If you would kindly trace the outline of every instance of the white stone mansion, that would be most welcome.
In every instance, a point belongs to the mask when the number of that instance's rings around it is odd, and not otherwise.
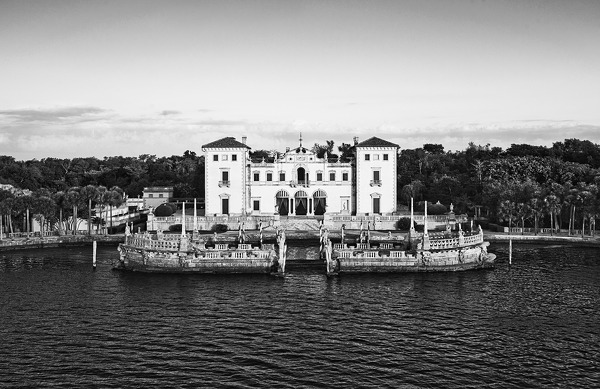
[[[320,215],[327,214],[350,215],[389,215],[396,211],[397,176],[396,167],[398,145],[376,137],[360,142],[354,141],[354,161],[346,162],[318,157],[301,143],[298,147],[289,149],[271,161],[251,162],[245,136],[241,142],[232,137],[226,137],[201,146],[205,156],[205,205],[206,215],[256,215]]]

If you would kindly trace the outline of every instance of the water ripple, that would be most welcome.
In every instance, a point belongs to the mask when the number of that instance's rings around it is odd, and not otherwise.
[[[598,387],[600,383],[600,313],[600,264],[597,250],[570,247],[514,246],[513,265],[508,267],[506,245],[489,248],[498,255],[498,267],[492,271],[437,274],[396,274],[352,275],[330,278],[316,271],[305,269],[292,272],[282,280],[261,275],[193,276],[130,274],[110,271],[110,262],[117,254],[113,247],[99,247],[98,270],[91,270],[91,253],[85,248],[30,250],[0,255],[0,294],[2,325],[0,329],[3,351],[0,357],[0,386],[76,388],[92,386],[112,388],[167,387],[255,388],[259,387],[306,388],[415,388]],[[293,252],[311,253],[302,246]]]

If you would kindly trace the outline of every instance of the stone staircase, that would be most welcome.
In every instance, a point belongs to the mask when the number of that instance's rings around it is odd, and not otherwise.
[[[316,218],[298,217],[289,216],[287,217],[281,217],[280,221],[281,225],[284,229],[288,231],[292,230],[297,231],[318,231],[320,222]]]

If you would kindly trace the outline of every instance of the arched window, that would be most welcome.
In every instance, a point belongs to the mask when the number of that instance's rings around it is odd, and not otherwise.
[[[327,196],[326,192],[320,189],[313,193],[314,209],[314,214],[317,215],[322,215],[325,213],[326,209],[326,200]]]
[[[276,212],[280,215],[288,215],[289,211],[289,195],[287,191],[283,190],[279,190],[276,195]]]

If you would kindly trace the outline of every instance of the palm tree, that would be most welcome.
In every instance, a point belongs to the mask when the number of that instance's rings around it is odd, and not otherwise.
[[[108,202],[111,207],[110,208],[110,227],[112,231],[112,211],[113,207],[118,207],[123,204],[124,200],[124,193],[122,189],[116,186],[114,186],[110,188],[109,193],[109,202]]]
[[[516,216],[516,205],[513,201],[509,200],[504,200],[499,203],[498,209],[498,215],[501,220],[508,221],[509,227],[509,234],[511,231],[512,221]]]
[[[81,200],[81,193],[80,195],[81,187],[71,187],[67,192],[65,196],[65,201],[66,205],[73,208],[72,230],[72,234],[75,235],[77,230],[78,208],[80,204]]]
[[[103,212],[105,208],[109,203],[110,197],[110,191],[104,186],[98,186],[97,191],[98,189],[97,203],[100,207],[100,215],[98,225],[98,229],[102,225],[103,217]]]
[[[59,235],[63,235],[63,226],[64,228],[63,219],[63,211],[66,207],[67,209],[66,198],[66,193],[63,191],[59,191],[52,195],[52,199],[53,199],[59,211],[59,224],[58,231]]]
[[[47,220],[52,220],[53,217],[55,217],[57,205],[55,201],[48,195],[46,195],[50,193],[36,193],[32,206],[32,210],[34,218],[39,221],[40,225],[40,232],[41,236],[44,236],[45,225]]]
[[[580,182],[578,186],[580,191],[582,206],[581,205],[582,215],[582,237],[584,236],[585,230],[585,223],[586,219],[589,220],[590,230],[590,235],[592,235],[592,220],[596,214],[597,208],[597,196],[598,190],[597,186],[593,184],[587,185]]]
[[[14,196],[10,191],[0,190],[0,240],[2,239],[5,227],[3,224],[3,219],[6,214],[7,218],[8,222],[8,216],[10,213],[11,200],[10,202],[9,199],[12,199]]]
[[[14,230],[12,216],[17,216],[21,214],[25,211],[25,205],[23,199],[22,201],[22,196],[16,196],[5,200],[8,202],[9,214],[10,231],[14,233]]]
[[[409,206],[411,198],[418,199],[425,186],[420,180],[415,180],[408,184],[404,185],[402,189],[402,194],[406,201]]]
[[[91,217],[92,205],[92,201],[96,201],[99,193],[97,187],[90,185],[81,188],[80,194],[81,196],[81,200],[87,202],[88,216],[88,235],[91,235],[91,230],[92,224]]]
[[[530,213],[534,220],[534,233],[536,236],[538,232],[539,220],[543,212],[545,207],[545,203],[538,197],[532,197],[527,204]]]
[[[559,198],[555,194],[551,193],[550,195],[546,196],[545,201],[546,205],[546,209],[550,212],[550,230],[552,236],[555,227],[554,223],[558,223],[558,220],[556,220],[555,215],[560,212],[561,206],[561,202]]]
[[[27,235],[29,238],[31,228],[30,217],[30,210],[33,208],[34,204],[34,197],[31,195],[25,195],[20,197],[21,202],[22,204],[22,208],[25,210],[26,214],[25,222],[23,228],[24,228]]]

